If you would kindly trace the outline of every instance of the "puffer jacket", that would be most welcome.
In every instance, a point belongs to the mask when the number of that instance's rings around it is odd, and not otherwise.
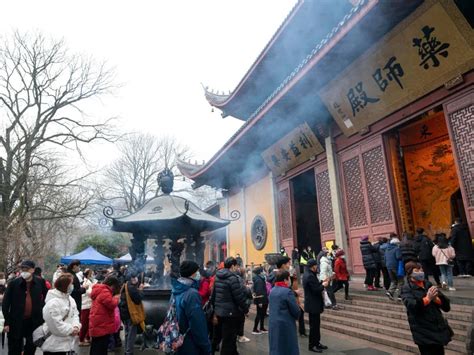
[[[428,236],[424,235],[417,235],[415,238],[413,245],[415,253],[417,254],[419,261],[426,262],[430,262],[434,261],[432,253],[432,248],[433,250],[434,244],[433,242]]]
[[[97,284],[93,286],[91,295],[92,303],[89,321],[89,332],[91,337],[99,337],[112,334],[116,332],[115,319],[115,310],[118,306],[119,302],[119,298],[113,296],[113,292],[111,288],[104,284]]]
[[[74,338],[71,334],[76,326],[80,331],[81,325],[79,318],[79,314],[74,300],[71,296],[56,289],[55,289],[48,292],[46,299],[46,304],[43,310],[43,317],[45,322],[43,325],[44,330],[52,335],[48,337],[41,348],[45,352],[68,352],[74,350]]]
[[[331,261],[327,256],[323,256],[320,260],[320,265],[319,280],[323,281],[329,278],[330,279],[332,278],[333,274],[332,262]]]
[[[403,259],[402,258],[400,248],[397,244],[389,243],[385,250],[385,263],[388,270],[398,270],[398,262]]]
[[[431,345],[436,344],[443,345],[447,345],[451,339],[447,324],[441,311],[450,312],[450,300],[439,291],[438,294],[439,304],[433,301],[426,305],[424,304],[423,299],[426,295],[428,289],[433,285],[429,282],[424,282],[423,288],[409,280],[402,288],[401,295],[403,302],[407,310],[408,321],[412,334],[414,343],[418,345]]]
[[[211,344],[209,340],[207,324],[206,318],[201,306],[201,298],[198,292],[198,283],[190,278],[182,278],[177,279],[172,277],[172,293],[175,300],[177,316],[180,330],[183,333],[187,332],[183,344],[178,350],[177,355],[207,355],[211,353]]]
[[[413,261],[417,262],[418,260],[418,256],[416,252],[415,251],[414,245],[414,241],[410,239],[406,238],[400,243],[400,249],[402,257],[403,262],[406,263],[410,261]]]
[[[215,299],[215,312],[218,317],[240,317],[244,314],[248,313],[247,292],[236,274],[232,273],[229,269],[224,268],[216,273],[215,286],[214,285]]]
[[[361,240],[360,243],[360,248],[362,257],[363,265],[365,269],[376,269],[377,267],[374,256],[374,254],[378,252],[374,246],[367,240]]]
[[[435,259],[436,263],[436,265],[448,265],[448,261],[454,259],[456,255],[455,251],[453,247],[449,246],[446,248],[441,248],[437,245],[435,245],[432,250],[432,253]]]
[[[90,280],[86,278],[85,278],[82,286],[84,287],[86,293],[82,294],[82,310],[89,309],[91,308],[92,302],[90,296],[92,292],[92,287],[94,283]]]

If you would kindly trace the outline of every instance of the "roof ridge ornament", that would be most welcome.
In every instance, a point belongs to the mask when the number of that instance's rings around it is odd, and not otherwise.
[[[163,171],[158,174],[158,179],[157,177],[158,184],[161,189],[163,194],[169,195],[173,190],[174,180],[174,175],[171,170],[172,169],[166,168]]]

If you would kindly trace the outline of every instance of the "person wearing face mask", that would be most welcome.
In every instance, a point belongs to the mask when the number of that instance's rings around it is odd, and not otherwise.
[[[452,339],[453,334],[451,329],[441,312],[450,312],[450,300],[435,286],[425,279],[425,275],[420,264],[412,261],[406,263],[405,270],[408,282],[403,286],[401,296],[407,311],[408,320],[414,341],[419,348],[421,355],[441,355],[445,353],[444,348]]]
[[[19,355],[23,353],[25,355],[34,355],[36,348],[33,343],[32,336],[33,331],[43,323],[42,311],[47,294],[47,290],[44,282],[33,275],[35,264],[33,261],[25,260],[20,265],[21,275],[9,283],[5,293],[2,305],[2,309],[5,320],[4,327],[4,332],[8,334],[8,355]]]
[[[79,313],[75,305],[74,300],[70,295],[73,290],[73,278],[71,274],[64,274],[58,277],[54,285],[55,288],[48,293],[46,299],[46,304],[43,310],[43,317],[45,321],[43,326],[45,333],[51,334],[45,341],[41,348],[44,355],[55,354],[59,355],[68,354],[73,351],[76,337],[79,333],[81,326],[79,319]]]
[[[86,291],[85,287],[81,287],[81,284],[79,279],[77,275],[80,271],[80,264],[81,264],[79,260],[73,260],[69,265],[67,269],[67,272],[73,275],[74,280],[73,281],[73,286],[74,288],[71,297],[75,300],[78,311],[81,313],[82,305],[82,296]]]
[[[92,300],[90,296],[92,292],[92,288],[95,282],[93,278],[93,271],[90,269],[86,269],[83,274],[84,280],[82,285],[86,292],[82,296],[82,305],[80,314],[80,318],[82,326],[79,339],[80,339],[79,346],[90,346],[89,326],[89,322],[90,310],[92,304]]]
[[[145,330],[145,314],[142,301],[142,291],[144,287],[139,281],[139,273],[133,270],[130,274],[130,279],[123,285],[121,292],[119,308],[120,308],[120,315],[125,327],[125,354],[129,355],[133,354],[136,335],[139,328],[143,331]]]
[[[198,291],[200,278],[199,265],[193,261],[183,261],[180,265],[180,278],[172,278],[172,294],[175,301],[176,311],[180,332],[186,334],[183,344],[175,354],[190,355],[207,355],[211,354],[211,344],[208,336],[207,321],[201,305],[201,298]]]
[[[230,257],[225,260],[223,269],[219,270],[216,274],[214,293],[212,297],[215,306],[214,310],[220,327],[222,332],[222,336],[221,355],[238,355],[236,343],[240,324],[239,320],[244,315],[248,313],[249,307],[247,301],[247,290],[241,283],[238,277],[235,273],[237,269],[237,262],[235,258]]]
[[[115,315],[115,309],[118,307],[120,294],[120,282],[115,276],[107,276],[102,284],[96,284],[92,289],[91,297],[92,301],[89,322],[89,331],[91,339],[90,355],[106,355],[108,347],[110,336],[116,332]]]
[[[297,335],[296,322],[300,316],[300,310],[293,292],[290,287],[291,283],[289,271],[278,271],[276,276],[275,285],[270,293],[269,300],[270,311],[269,320],[269,353],[273,355],[299,355],[299,348]]]
[[[336,280],[333,286],[333,292],[335,293],[344,287],[345,295],[345,299],[349,301],[349,280],[350,276],[347,267],[345,259],[345,252],[340,248],[335,254],[336,259],[334,269],[336,276]]]

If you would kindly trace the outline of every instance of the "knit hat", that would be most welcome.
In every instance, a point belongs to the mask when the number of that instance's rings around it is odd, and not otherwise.
[[[35,263],[33,261],[29,260],[25,260],[24,262],[23,260],[20,266],[20,268],[24,268],[33,269],[35,268]]]
[[[340,250],[338,250],[335,254],[336,257],[338,257],[346,254],[345,253],[342,249]]]
[[[400,240],[396,237],[395,237],[390,240],[390,244],[400,244]]]
[[[368,241],[369,237],[370,236],[366,235],[361,237],[361,241]]]
[[[189,277],[199,270],[199,266],[196,262],[187,260],[186,260],[182,262],[180,266],[180,275],[183,277]]]
[[[310,268],[318,264],[316,260],[314,259],[309,259],[307,263],[307,267]]]

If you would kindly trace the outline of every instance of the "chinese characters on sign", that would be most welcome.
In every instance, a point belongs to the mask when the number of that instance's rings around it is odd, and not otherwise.
[[[281,139],[262,153],[262,156],[266,164],[270,170],[277,175],[281,174],[317,155],[324,151],[324,149],[308,125],[306,123],[299,126]]]
[[[449,54],[447,50],[451,44],[447,43],[441,43],[436,37],[432,35],[435,30],[434,27],[425,26],[421,29],[424,35],[422,38],[413,38],[413,46],[418,48],[418,54],[422,60],[420,64],[425,70],[430,68],[429,61],[435,67],[439,67],[440,62],[437,56],[438,54],[446,58],[447,58]]]
[[[435,89],[459,74],[471,70],[474,62],[474,49],[466,39],[474,37],[474,30],[466,23],[464,17],[456,15],[457,8],[446,3],[435,3],[422,8],[410,18],[400,24],[368,51],[354,62],[336,78],[319,91],[319,95],[345,134],[349,136],[360,131],[393,112],[412,102],[417,98]],[[465,22],[461,27],[457,22]]]

